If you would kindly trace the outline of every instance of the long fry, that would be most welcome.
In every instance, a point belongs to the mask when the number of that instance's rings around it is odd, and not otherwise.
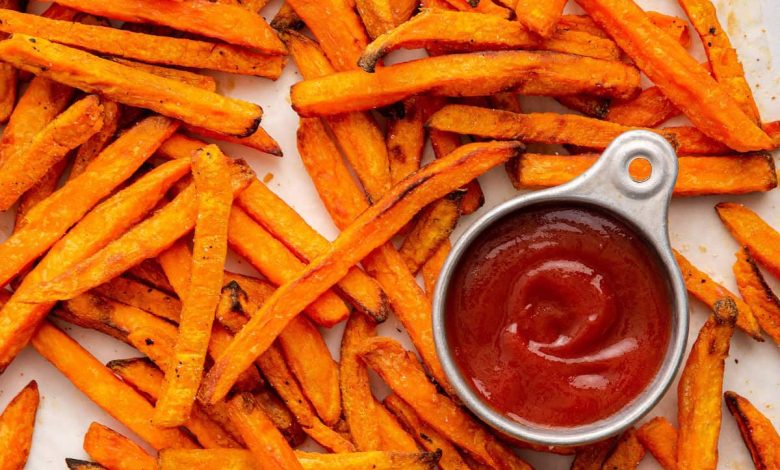
[[[677,459],[677,444],[678,436],[677,431],[671,423],[666,418],[660,417],[656,417],[641,426],[637,431],[637,437],[642,444],[653,456],[665,470],[675,470],[677,467],[676,463]]]
[[[515,11],[518,21],[524,25],[530,30],[544,37],[550,36],[553,32],[556,24],[563,13],[563,9],[567,2],[566,0],[546,0],[542,1],[526,0],[517,0],[515,7]]]
[[[738,243],[746,248],[756,261],[765,267],[775,276],[780,276],[780,234],[763,220],[754,212],[741,204],[731,203],[721,203],[716,206],[716,210],[721,220]]]
[[[679,110],[663,93],[657,86],[653,86],[644,90],[636,97],[630,100],[612,103],[603,119],[626,126],[649,127],[654,127],[680,114]]]
[[[30,452],[36,415],[40,398],[36,381],[31,381],[12,399],[0,416],[0,446],[4,451],[0,453],[0,468],[7,469],[22,469],[25,465]]]
[[[251,394],[241,394],[233,398],[229,403],[229,407],[232,421],[240,432],[244,441],[258,462],[268,462],[276,465],[280,468],[294,470],[302,468],[292,449],[262,410]]]
[[[178,429],[164,429],[151,424],[153,408],[144,398],[116,377],[113,373],[73,340],[50,323],[43,322],[31,342],[35,349],[58,369],[94,402],[156,449],[171,447],[194,448],[195,444]]]
[[[33,207],[51,195],[56,190],[60,180],[69,162],[67,156],[50,167],[46,173],[29,189],[19,198],[16,212],[14,230],[18,230],[23,227],[26,215]]]
[[[256,222],[240,207],[232,207],[229,219],[229,242],[232,249],[246,259],[268,279],[275,284],[279,285],[295,277],[305,266],[294,254]],[[349,307],[332,291],[328,291],[305,309],[307,315],[319,324],[330,327],[344,320],[349,314]]]
[[[50,42],[44,39],[16,34],[0,43],[0,58],[20,68],[88,92],[94,92],[120,103],[152,110],[194,125],[231,135],[244,136],[251,134],[258,128],[263,109],[254,104],[216,94],[170,79],[161,77],[108,60],[100,58],[86,52]]]
[[[421,162],[426,139],[424,125],[434,107],[438,107],[427,97],[412,97],[402,103],[404,110],[402,119],[389,119],[387,123],[387,137],[386,137],[391,174],[391,180],[393,185],[418,169],[419,169]]]
[[[736,255],[736,260],[733,269],[740,295],[749,306],[762,330],[768,334],[776,343],[780,345],[780,301],[766,282],[754,259],[746,248],[741,248]]]
[[[727,298],[734,302],[737,312],[736,325],[757,341],[763,341],[759,324],[756,319],[750,306],[737,295],[712,280],[710,276],[700,270],[675,249],[674,252],[675,259],[682,273],[686,288],[691,295],[705,303],[709,308],[713,308],[719,300]]]
[[[156,0],[116,0],[109,4],[96,0],[62,0],[59,4],[96,15],[134,23],[151,23],[218,39],[229,43],[248,47],[275,54],[284,54],[286,50],[273,31],[260,16],[240,7],[199,0],[185,1],[165,0],[161,3]]]
[[[449,154],[462,144],[460,135],[434,129],[429,129],[429,136],[434,153],[435,158],[442,158]],[[466,191],[460,202],[460,210],[462,215],[467,215],[474,212],[484,205],[485,199],[480,184],[476,179],[459,189]],[[515,111],[521,112],[519,108]]]
[[[463,192],[457,191],[434,203],[424,210],[413,228],[405,239],[399,251],[410,271],[415,274],[419,271],[426,261],[432,257],[440,245],[447,240],[454,229],[460,216],[459,200],[464,196]]]
[[[232,45],[164,36],[155,36],[107,27],[83,24],[46,18],[34,15],[2,10],[0,14],[0,31],[8,33],[18,33],[46,39],[63,44],[107,54],[146,62],[186,67],[207,69],[258,76],[275,79],[280,76],[284,61],[283,57],[265,55]]]
[[[88,166],[105,148],[113,139],[118,129],[122,111],[119,105],[112,101],[102,100],[103,112],[103,124],[99,131],[79,147],[73,159],[73,163],[69,172],[68,179],[73,179],[85,171]]]
[[[368,365],[377,372],[396,394],[413,408],[421,419],[483,463],[499,469],[520,468],[531,468],[505,447],[472,418],[447,397],[436,392],[434,385],[427,381],[422,370],[413,356],[402,348],[400,344],[387,338],[376,337],[364,343],[361,354]]]
[[[429,92],[436,95],[449,96],[485,96],[501,91],[514,90],[524,94],[559,96],[582,94],[628,98],[638,92],[639,76],[637,70],[621,63],[565,54],[518,51],[497,52],[448,55],[417,60],[379,69],[373,74],[358,72],[344,72],[295,84],[291,90],[293,108],[302,116],[326,115],[365,110],[388,105],[413,95]],[[577,73],[587,69],[589,74]]]
[[[736,304],[730,299],[722,299],[715,304],[713,313],[701,329],[684,368],[678,386],[678,420],[679,426],[677,450],[677,468],[694,469],[716,469],[718,456],[717,446],[721,423],[722,393],[724,362],[728,355],[730,342],[737,317]]]
[[[738,151],[746,151],[768,149],[772,147],[771,140],[739,107],[733,98],[702,68],[696,62],[679,43],[655,26],[647,15],[632,0],[577,0],[578,4],[604,29],[633,60],[637,65],[693,123],[710,137],[719,141]]]
[[[91,95],[75,103],[38,133],[24,151],[4,161],[0,173],[0,210],[5,211],[27,190],[44,177],[47,171],[65,157],[69,151],[82,144],[102,127],[102,113],[103,109],[97,96]]]
[[[166,371],[166,381],[164,389],[156,405],[154,420],[157,424],[171,426],[183,424],[189,415],[202,378],[206,353],[215,312],[222,286],[221,277],[227,251],[227,224],[234,195],[230,186],[230,167],[227,159],[218,147],[211,145],[193,155],[192,160],[193,179],[197,194],[198,213],[195,226],[193,257],[189,287],[184,298],[173,367]]]
[[[162,291],[147,286],[135,280],[124,277],[118,277],[98,287],[91,291],[105,297],[135,307],[171,321],[178,323],[180,318],[181,302],[174,297]]]
[[[750,452],[756,469],[766,470],[776,468],[780,465],[780,436],[770,420],[765,416],[751,403],[745,398],[734,392],[728,391],[723,395],[728,409],[736,421],[744,442]]]
[[[451,249],[451,243],[446,239],[439,247],[436,251],[423,265],[421,269],[425,290],[429,297],[432,298],[434,290],[438,280],[439,275],[449,253]]]
[[[147,213],[159,200],[171,185],[189,171],[189,162],[172,162],[162,166],[134,184],[102,203],[55,244],[56,240],[94,205],[130,176],[175,128],[167,119],[149,118],[129,131],[105,151],[88,167],[87,171],[40,203],[29,213],[24,227],[0,246],[0,251],[5,258],[6,275],[10,276],[53,244],[47,255],[25,279],[16,291],[17,297],[3,307],[2,315],[5,320],[0,332],[0,368],[5,368],[31,337],[36,326],[54,304],[49,303],[31,304],[19,301],[24,292],[34,291],[40,282],[62,272],[72,265],[94,253],[125,231]],[[64,205],[68,211],[53,211]]]
[[[282,156],[283,154],[279,145],[262,127],[258,127],[253,133],[245,137],[238,137],[217,132],[204,128],[187,125],[184,127],[195,134],[205,137],[246,146],[274,156]]]
[[[156,460],[136,444],[124,436],[101,424],[92,422],[84,438],[84,449],[93,460],[107,468],[119,470],[156,470]]]
[[[155,256],[171,245],[195,226],[197,211],[196,191],[194,186],[190,185],[177,195],[175,199],[98,252],[49,281],[42,284],[36,291],[29,294],[29,301],[40,302],[55,298],[65,299],[72,298],[117,276],[144,259]],[[230,185],[234,195],[242,190],[255,176],[244,161],[232,160]]]
[[[248,367],[254,359],[266,349],[290,320],[315,298],[345,275],[350,267],[370,253],[375,248],[387,242],[393,234],[412,218],[414,214],[426,204],[445,195],[490,168],[516,155],[522,147],[519,143],[502,142],[467,145],[443,159],[435,161],[395,186],[385,197],[363,213],[333,243],[329,252],[314,259],[296,279],[281,286],[236,336],[228,351],[214,364],[205,381],[201,397],[208,402],[214,402],[224,397],[240,372]]]
[[[769,191],[777,186],[777,179],[772,159],[762,152],[757,154],[720,156],[679,156],[679,173],[674,189],[675,196],[694,196],[712,194],[740,194]],[[568,182],[586,170],[598,159],[598,155],[589,154],[568,156],[552,155],[525,154],[509,164],[509,172],[516,189],[541,188],[555,186]],[[630,167],[630,173],[640,181],[651,173],[649,166],[638,162]]]
[[[16,103],[19,76],[18,70],[8,64],[0,64],[0,122],[4,123],[7,122],[13,111]],[[0,4],[1,8],[10,10],[20,10],[20,0],[3,0]]]

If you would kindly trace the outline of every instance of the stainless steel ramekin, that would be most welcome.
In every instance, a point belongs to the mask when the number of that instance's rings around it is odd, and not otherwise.
[[[483,421],[509,438],[545,446],[577,446],[601,440],[624,431],[640,419],[655,406],[672,382],[683,358],[688,332],[688,301],[683,279],[673,256],[668,237],[667,212],[678,170],[677,159],[674,151],[667,141],[658,135],[647,131],[633,131],[622,134],[609,146],[595,164],[579,177],[564,185],[519,196],[493,209],[473,224],[455,244],[443,267],[434,295],[433,306],[433,325],[436,348],[446,374],[464,404]],[[644,238],[650,250],[655,252],[668,282],[671,319],[671,334],[667,350],[663,352],[664,360],[655,378],[639,396],[616,414],[594,423],[570,427],[544,427],[520,423],[491,408],[468,384],[454,360],[448,341],[445,325],[446,301],[449,283],[461,257],[473,241],[487,228],[506,216],[533,206],[550,203],[565,203],[595,207],[605,211],[626,223],[640,236]],[[648,159],[653,171],[647,181],[635,182],[628,174],[629,163],[638,158]]]

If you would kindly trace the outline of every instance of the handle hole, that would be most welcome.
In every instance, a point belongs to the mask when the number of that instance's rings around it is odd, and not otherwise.
[[[652,175],[653,170],[652,165],[647,157],[639,155],[633,158],[629,161],[628,168],[629,175],[632,180],[637,183],[642,183],[648,181]]]

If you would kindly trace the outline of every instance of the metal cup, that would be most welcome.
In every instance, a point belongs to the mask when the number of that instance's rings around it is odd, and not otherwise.
[[[519,196],[496,207],[474,223],[455,244],[442,269],[433,299],[433,329],[437,352],[447,376],[463,403],[480,419],[502,434],[512,439],[544,446],[578,446],[602,440],[622,432],[634,424],[653,408],[671,384],[683,359],[688,332],[689,317],[686,289],[671,249],[668,234],[668,208],[678,171],[677,157],[669,143],[657,134],[646,131],[631,131],[621,135],[609,146],[595,164],[580,176],[564,185]],[[592,423],[569,427],[549,427],[518,422],[493,409],[470,387],[453,358],[445,329],[446,299],[451,278],[461,258],[473,241],[486,229],[504,217],[531,207],[550,203],[599,208],[631,227],[635,234],[643,238],[651,252],[655,253],[666,278],[670,301],[671,325],[670,340],[660,368],[654,379],[640,395],[614,415]],[[653,169],[646,181],[635,181],[629,174],[629,164],[638,157],[648,160]]]

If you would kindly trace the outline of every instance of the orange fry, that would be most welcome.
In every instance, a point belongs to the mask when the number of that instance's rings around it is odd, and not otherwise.
[[[512,14],[511,10],[491,0],[480,0],[479,2],[475,2],[472,0],[444,0],[450,7],[460,11],[471,12],[499,17],[501,18],[508,19]]]
[[[532,31],[543,37],[549,37],[553,32],[558,21],[562,15],[563,9],[568,0],[546,0],[542,1],[532,0],[517,0],[515,7],[515,11],[518,21]]]
[[[601,470],[603,464],[612,451],[616,443],[616,438],[612,438],[606,440],[587,445],[578,449],[577,450],[573,461],[570,470]]]
[[[14,109],[16,102],[19,77],[18,70],[8,64],[0,64],[0,123],[7,122]],[[20,0],[3,0],[0,4],[0,8],[10,10],[18,10],[20,6]]]
[[[637,438],[635,429],[631,428],[623,434],[611,454],[604,462],[602,466],[602,470],[627,470],[636,469],[645,454],[645,450]]]
[[[40,399],[37,383],[31,380],[10,402],[0,416],[0,448],[4,450],[0,454],[0,469],[24,469],[28,457],[32,441],[35,419]]]
[[[93,421],[86,433],[83,446],[88,455],[98,463],[112,470],[157,470],[156,460],[135,443],[124,436],[109,428]]]
[[[736,326],[758,341],[763,341],[760,328],[751,308],[737,295],[712,280],[708,275],[697,268],[675,249],[674,255],[683,276],[687,290],[691,295],[705,303],[709,308],[713,308],[719,300],[728,298],[734,302],[737,312]]]
[[[730,299],[726,298],[716,302],[713,313],[700,331],[690,353],[678,385],[678,419],[679,427],[677,449],[677,468],[692,469],[716,469],[718,456],[718,439],[721,425],[722,391],[724,363],[729,351],[730,340],[733,333],[737,314],[736,304]]]
[[[763,220],[754,212],[741,204],[731,203],[721,203],[716,206],[716,210],[721,220],[738,243],[746,248],[756,261],[765,267],[774,275],[780,277],[780,234]]]
[[[173,0],[117,0],[107,3],[96,0],[63,0],[58,4],[99,16],[135,23],[151,23],[221,40],[228,43],[247,47],[274,54],[284,54],[286,50],[273,31],[260,16],[241,7],[200,0],[177,1]]]
[[[368,365],[377,372],[380,376],[402,400],[410,405],[422,420],[483,463],[499,469],[522,468],[532,468],[502,444],[449,398],[438,393],[433,385],[426,378],[414,355],[404,350],[399,343],[388,338],[377,337],[365,342],[360,354]]]
[[[167,429],[155,426],[151,422],[154,409],[141,395],[119,379],[107,368],[71,338],[50,323],[44,321],[30,343],[42,356],[56,367],[77,387],[94,402],[156,449],[172,447],[194,448],[195,444],[179,429]]]
[[[461,136],[451,133],[434,129],[429,129],[429,136],[434,153],[435,158],[439,159],[444,157],[462,145]],[[460,202],[461,215],[468,215],[474,212],[484,205],[485,198],[478,180],[474,180],[460,188],[466,192]],[[516,110],[521,112],[521,109]]]
[[[769,191],[777,186],[777,179],[772,158],[763,153],[743,155],[709,156],[679,156],[679,172],[674,191],[675,196],[694,196],[712,194],[740,194]],[[555,186],[568,182],[588,169],[597,159],[599,155],[587,154],[566,156],[552,155],[524,154],[515,161],[510,162],[508,169],[514,185],[517,189],[540,188]],[[639,181],[651,174],[649,165],[638,162],[630,167],[631,172]]]
[[[250,365],[254,359],[267,349],[287,323],[313,300],[343,277],[351,267],[366,256],[374,249],[385,243],[425,205],[447,194],[492,167],[516,155],[522,146],[518,143],[502,142],[498,143],[481,143],[464,146],[444,159],[435,161],[395,186],[387,195],[360,215],[351,226],[336,239],[328,252],[314,259],[296,279],[281,286],[237,335],[230,347],[214,365],[205,380],[201,397],[208,402],[215,402],[224,397],[240,373]]]
[[[158,289],[152,288],[132,279],[125,277],[117,277],[107,283],[95,288],[92,292],[104,297],[135,307],[171,321],[178,323],[180,317],[181,303],[178,299]]]
[[[51,122],[34,137],[23,151],[4,161],[0,170],[0,211],[5,211],[27,190],[44,177],[51,167],[64,159],[68,152],[82,144],[102,127],[102,115],[103,109],[97,96],[89,95],[71,106]]]
[[[402,119],[389,119],[387,123],[387,137],[386,137],[391,176],[391,182],[395,184],[418,169],[421,162],[426,139],[424,125],[436,105],[427,97],[412,97],[401,103],[404,110]]]
[[[288,30],[299,30],[305,27],[304,22],[287,2],[283,2],[281,6],[270,23],[273,28],[280,32]]]
[[[751,403],[745,398],[733,392],[729,391],[723,395],[728,409],[736,421],[744,442],[750,452],[756,469],[765,470],[776,468],[780,465],[780,436],[769,419],[765,416]]]
[[[426,292],[431,299],[432,299],[438,278],[444,263],[451,249],[451,244],[449,240],[445,240],[436,251],[423,265],[421,270]]]
[[[578,4],[609,34],[637,65],[693,123],[710,137],[723,143],[740,152],[767,149],[772,147],[770,139],[739,107],[735,101],[688,53],[678,42],[654,24],[645,12],[631,0],[577,0]]]
[[[30,36],[15,34],[0,43],[0,58],[20,68],[82,90],[99,94],[117,102],[154,111],[183,121],[189,124],[203,127],[227,134],[246,136],[257,130],[263,110],[254,104],[227,97],[167,78],[162,77],[95,56],[86,52]]]
[[[157,76],[174,80],[211,92],[215,92],[217,88],[216,80],[213,77],[197,73],[170,67],[152,64],[114,57],[112,61],[120,64],[146,72]]]
[[[121,116],[121,111],[120,106],[114,102],[102,100],[103,112],[103,124],[99,131],[97,132],[79,147],[73,159],[73,163],[68,176],[69,180],[75,178],[85,171],[88,166],[105,148],[114,138],[119,127],[119,123]]]
[[[428,92],[441,96],[486,96],[501,91],[513,90],[522,94],[557,96],[580,94],[625,98],[632,97],[639,89],[639,75],[636,69],[621,63],[559,53],[516,51],[503,51],[450,55],[421,59],[382,68],[371,74],[360,71],[343,72],[297,83],[291,89],[293,108],[302,116],[326,115],[365,110],[388,105],[414,95]],[[588,74],[582,74],[581,70],[588,70]]]
[[[180,425],[187,420],[201,381],[209,338],[222,286],[221,278],[227,252],[227,225],[233,198],[230,179],[230,168],[227,157],[213,144],[192,155],[192,174],[197,196],[198,213],[195,225],[193,257],[189,287],[183,299],[178,336],[175,348],[173,366],[166,373],[165,386],[156,406],[154,420],[156,424],[169,426]]]
[[[35,15],[3,10],[0,13],[0,31],[8,33],[17,33],[42,38],[59,43],[105,54],[146,62],[184,67],[217,70],[225,72],[265,77],[275,79],[280,75],[285,60],[279,56],[264,55],[250,50],[228,44],[165,36],[156,36],[113,28],[45,18]]]
[[[780,345],[780,301],[766,282],[754,259],[744,247],[737,252],[733,270],[740,294],[752,311],[762,330],[768,334],[776,343]]]
[[[636,97],[630,100],[625,101],[613,102],[609,107],[608,111],[604,117],[605,120],[626,126],[647,127],[655,127],[672,118],[680,114],[679,110],[663,93],[657,86],[653,86],[644,90]]]
[[[463,192],[456,191],[427,207],[420,215],[414,226],[403,242],[399,251],[410,271],[415,274],[420,270],[427,260],[431,258],[442,243],[449,239],[450,235],[455,228],[460,216],[460,199],[464,196]]]
[[[55,191],[64,172],[68,165],[69,160],[67,156],[55,164],[28,190],[19,198],[15,216],[14,232],[23,227],[26,214],[36,205],[48,197]]]
[[[637,437],[642,444],[654,457],[665,470],[675,470],[677,467],[676,463],[677,459],[677,444],[678,436],[677,431],[671,423],[666,418],[660,417],[656,417],[642,425],[637,432]]]
[[[646,11],[647,16],[649,17],[651,22],[677,41],[686,49],[690,44],[691,37],[688,28],[687,23],[684,19],[674,16],[667,15],[653,11]],[[558,23],[558,27],[563,29],[588,32],[590,34],[600,37],[606,38],[610,36],[587,15],[563,15]]]
[[[245,137],[238,137],[213,131],[205,128],[186,125],[184,127],[192,133],[205,137],[246,146],[268,154],[281,157],[283,154],[279,145],[262,127],[258,127],[253,133]]]

